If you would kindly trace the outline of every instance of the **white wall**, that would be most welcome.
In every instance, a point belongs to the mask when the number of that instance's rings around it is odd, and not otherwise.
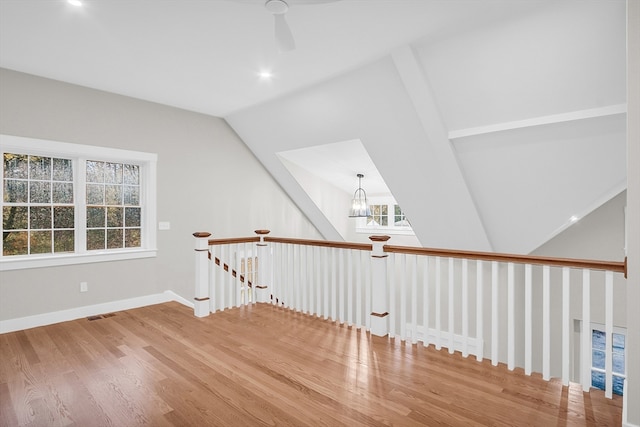
[[[0,133],[51,140],[158,153],[158,220],[171,222],[171,231],[158,231],[158,257],[150,259],[2,272],[0,279],[0,320],[15,318],[147,295],[172,290],[190,301],[194,294],[193,231],[210,231],[214,237],[251,236],[256,228],[272,229],[272,235],[307,238],[320,238],[319,234],[269,175],[228,125],[221,119],[7,70],[0,68]],[[79,281],[88,281],[89,292],[79,293]]]
[[[628,347],[628,383],[626,412],[629,425],[640,426],[640,311],[637,306],[640,301],[640,166],[640,109],[640,53],[640,2],[635,0],[628,0],[627,23],[627,93],[628,113],[627,130],[628,134],[627,145],[628,184],[627,195],[627,236],[628,278],[627,288],[628,332],[629,336]]]

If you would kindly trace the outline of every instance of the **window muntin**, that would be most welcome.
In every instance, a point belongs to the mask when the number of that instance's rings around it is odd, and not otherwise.
[[[375,204],[377,205],[370,205],[371,215],[367,217],[367,226],[371,227],[388,226],[388,205]]]
[[[0,240],[0,271],[27,268],[152,257],[156,255],[156,170],[157,154],[20,137],[0,134],[0,156],[2,169],[0,191],[0,209],[3,240]],[[93,199],[90,206],[100,208],[104,214],[104,248],[87,250],[87,209],[89,197],[87,193],[87,162],[101,162],[112,174],[101,181],[104,199],[99,206]],[[19,254],[5,256],[3,252],[11,250],[11,246],[4,247],[4,236],[13,238],[12,232],[23,232],[22,239],[26,244]],[[5,168],[4,159],[5,153],[25,156]],[[38,166],[35,161],[30,179],[29,156],[48,158]],[[41,227],[33,230],[33,251],[29,251],[29,224],[33,221],[34,226]],[[43,241],[52,241],[52,249],[45,253]],[[9,224],[10,207],[15,207],[11,221],[13,225]],[[42,228],[50,219],[52,225],[47,229]],[[50,207],[50,209],[30,209],[29,203],[35,208]],[[72,179],[64,176],[71,170]],[[43,179],[49,172],[51,180]],[[73,232],[73,240],[68,236]],[[120,171],[123,179],[118,178]]]
[[[399,234],[412,235],[414,234],[410,224],[405,214],[397,203],[391,197],[375,197],[371,199],[370,207],[371,215],[366,218],[356,218],[356,232],[361,233],[384,232],[390,234]]]
[[[606,332],[597,328],[592,328],[592,366],[591,370],[592,386],[599,389],[604,390],[606,385],[606,373],[605,369],[606,357]],[[623,395],[623,390],[625,375],[625,346],[626,338],[624,333],[620,333],[614,332],[612,338],[612,350],[613,394]]]
[[[86,163],[86,201],[87,222],[86,240],[87,250],[95,250],[133,248],[141,246],[141,217],[142,207],[140,203],[140,180],[139,165],[89,160]]]
[[[74,217],[75,211],[73,193],[73,165],[71,159],[4,152],[3,157],[3,195],[2,220],[3,256],[13,256],[73,252],[75,245],[75,234]]]

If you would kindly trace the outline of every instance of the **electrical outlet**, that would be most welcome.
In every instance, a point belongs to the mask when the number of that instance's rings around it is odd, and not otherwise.
[[[170,230],[170,222],[166,222],[162,221],[158,223],[158,229],[161,230]]]
[[[80,292],[87,292],[88,290],[88,286],[87,282],[81,282],[80,285]]]

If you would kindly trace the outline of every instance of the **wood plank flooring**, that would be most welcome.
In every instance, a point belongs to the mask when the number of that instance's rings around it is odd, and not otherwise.
[[[558,381],[544,382],[539,376],[527,377],[521,371],[509,372],[504,366],[492,367],[488,361],[478,362],[435,349],[372,336],[354,328],[264,304],[230,310],[200,319],[193,316],[192,310],[174,302],[121,312],[94,320],[85,319],[0,335],[0,426],[258,426],[267,425],[290,426],[421,426],[442,425],[463,426],[486,425],[539,426],[620,426],[622,398],[606,399],[600,390],[584,394],[578,385],[563,387]]]

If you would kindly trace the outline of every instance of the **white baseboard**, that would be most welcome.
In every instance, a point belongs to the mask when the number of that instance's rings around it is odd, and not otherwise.
[[[109,302],[53,312],[0,321],[0,333],[5,333],[58,323],[106,313],[136,308],[172,301],[178,302],[186,306],[193,308],[193,303],[180,296],[172,291],[168,290],[162,293]]]

